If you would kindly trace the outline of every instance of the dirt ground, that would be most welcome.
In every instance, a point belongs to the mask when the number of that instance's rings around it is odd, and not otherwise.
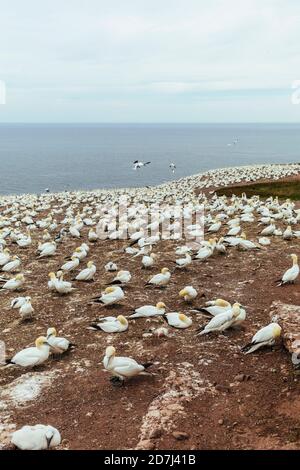
[[[285,241],[280,237],[273,237],[270,246],[254,252],[242,252],[235,248],[228,248],[226,256],[214,255],[206,262],[195,261],[185,270],[177,270],[166,289],[144,288],[146,280],[165,266],[173,267],[175,242],[162,241],[152,250],[160,256],[152,270],[141,270],[140,258],[133,258],[119,251],[129,243],[120,241],[102,241],[91,244],[89,259],[94,261],[97,267],[95,282],[84,283],[74,282],[77,290],[69,296],[59,296],[47,290],[48,273],[59,269],[64,261],[64,257],[80,244],[76,239],[71,239],[59,246],[55,257],[44,260],[36,260],[35,247],[21,250],[11,245],[11,250],[20,254],[26,278],[24,294],[31,296],[35,313],[34,320],[20,324],[18,311],[8,307],[15,293],[0,292],[0,339],[5,341],[7,356],[11,356],[21,349],[32,344],[37,336],[45,334],[48,327],[55,326],[61,336],[69,337],[76,346],[74,350],[59,359],[52,359],[38,369],[29,372],[11,366],[0,369],[0,439],[3,448],[9,448],[9,433],[25,424],[51,424],[60,430],[62,438],[61,449],[300,449],[300,423],[299,376],[293,368],[290,356],[281,343],[272,348],[244,356],[239,348],[249,341],[257,329],[269,323],[269,307],[274,300],[300,305],[300,283],[279,288],[274,283],[290,265],[289,253],[300,253],[300,239]],[[224,334],[213,334],[196,337],[196,330],[208,321],[204,315],[192,313],[193,326],[185,330],[170,329],[171,337],[159,338],[149,334],[149,328],[164,323],[162,319],[139,319],[130,321],[128,332],[110,335],[88,329],[89,324],[101,315],[130,314],[133,308],[162,301],[167,305],[167,311],[185,311],[217,297],[239,302],[246,307],[248,316],[241,329],[230,330]],[[152,376],[137,377],[119,388],[113,386],[101,364],[107,344],[114,344],[118,355],[128,355],[142,362],[153,361]],[[128,269],[132,274],[132,281],[125,290],[126,297],[119,306],[102,309],[97,305],[90,305],[89,300],[100,292],[104,285],[113,277],[113,273],[105,273],[104,266],[109,261],[116,261],[120,269]],[[178,293],[185,285],[193,285],[200,293],[190,307],[179,298]],[[255,240],[262,227],[243,223],[248,239]],[[88,229],[84,228],[82,241],[86,241]],[[18,395],[18,379],[23,385]],[[77,270],[65,277],[72,279]],[[36,397],[31,396],[36,387]]]

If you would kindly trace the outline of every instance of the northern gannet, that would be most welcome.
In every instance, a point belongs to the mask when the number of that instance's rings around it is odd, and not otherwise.
[[[96,272],[96,267],[92,260],[87,263],[87,268],[83,269],[76,277],[75,279],[78,281],[88,281],[93,280],[94,276]]]
[[[7,272],[13,272],[13,273],[17,271],[21,264],[21,261],[19,257],[15,255],[14,255],[9,262],[4,265],[1,269],[2,271]]]
[[[96,229],[90,229],[88,235],[88,240],[91,242],[96,242],[99,238],[99,237],[96,231],[94,230]]]
[[[5,265],[11,260],[11,256],[10,251],[8,248],[6,248],[2,251],[4,252],[0,252],[0,266],[4,266]]]
[[[96,297],[92,299],[94,302],[99,303],[106,305],[111,305],[117,303],[125,297],[125,295],[121,287],[117,286],[108,286],[101,295],[100,297]]]
[[[119,317],[107,317],[101,318],[95,322],[90,325],[91,329],[101,330],[108,333],[117,333],[126,331],[128,328],[128,322],[126,318],[122,315],[117,316]]]
[[[14,298],[11,302],[10,306],[12,307],[10,308],[16,309],[20,308],[26,301],[26,297],[18,297]]]
[[[135,160],[133,163],[133,169],[136,170],[137,170],[150,164],[151,163],[150,161],[146,162],[138,161],[140,160]]]
[[[229,328],[234,323],[235,319],[239,316],[240,312],[240,304],[235,303],[232,308],[224,312],[214,316],[201,332],[197,335],[203,335],[212,332],[217,331],[222,332]]]
[[[290,255],[293,261],[293,263],[292,267],[287,270],[282,277],[282,278],[279,282],[278,286],[281,286],[288,283],[294,283],[297,278],[299,274],[299,271],[298,258],[296,254],[292,254]]]
[[[171,274],[168,268],[162,268],[161,273],[157,274],[150,278],[146,284],[147,285],[161,286],[165,286],[169,283],[171,276]]]
[[[144,268],[148,268],[153,266],[155,262],[155,258],[158,256],[154,253],[149,254],[151,255],[144,255],[142,259],[142,264]]]
[[[265,237],[260,237],[258,241],[259,244],[263,246],[267,246],[271,244],[271,242],[269,238]]]
[[[106,348],[105,356],[104,355],[103,364],[106,370],[110,372],[114,376],[111,380],[112,383],[117,383],[121,381],[122,384],[126,378],[130,378],[139,375],[151,375],[144,371],[153,364],[152,363],[138,364],[134,359],[127,357],[115,357],[116,351],[112,345]]]
[[[20,289],[23,285],[25,281],[25,278],[23,274],[17,274],[15,277],[9,280],[7,280],[1,288],[2,289],[8,290],[12,290],[12,291]]]
[[[215,316],[225,312],[231,309],[231,304],[227,301],[223,299],[217,299],[214,301],[210,301],[206,302],[206,306],[195,309],[195,311],[197,311],[207,313],[213,316]]]
[[[187,302],[193,301],[192,300],[197,297],[198,293],[196,289],[194,287],[190,286],[187,286],[179,292],[179,296],[185,298],[183,299]]]
[[[129,271],[124,270],[120,270],[111,282],[107,283],[111,285],[116,284],[127,284],[131,279],[131,275]]]
[[[270,324],[260,329],[253,337],[250,343],[249,343],[242,348],[242,350],[246,355],[253,352],[261,347],[266,346],[271,346],[275,343],[276,339],[280,337],[282,329],[278,323],[270,323]]]
[[[64,271],[69,272],[75,269],[79,266],[80,261],[78,257],[74,256],[72,256],[71,259],[72,260],[65,263],[61,266],[61,270]]]
[[[52,256],[55,254],[56,250],[56,243],[54,240],[53,242],[49,242],[46,247],[44,247],[40,253],[39,258],[48,257]]]
[[[12,364],[17,365],[23,367],[33,367],[41,364],[47,360],[49,356],[50,351],[50,347],[48,343],[46,338],[42,336],[37,339],[35,343],[35,347],[26,348],[20,351],[11,359],[6,360],[6,364]]]
[[[31,304],[31,297],[27,296],[29,297],[25,297],[25,301],[20,307],[19,313],[20,313],[22,320],[27,320],[32,318],[32,313],[33,315],[34,310]]]
[[[118,270],[118,268],[116,264],[112,262],[108,262],[105,266],[105,268],[104,266],[106,272],[113,272]]]
[[[74,346],[69,340],[63,337],[57,337],[57,332],[55,328],[51,327],[47,329],[47,343],[49,344],[51,353],[56,354],[61,354],[67,351],[73,346]]]
[[[44,425],[38,424],[34,426],[24,426],[20,429],[16,431],[12,434],[11,443],[15,445],[18,449],[23,450],[44,450],[58,446],[61,442],[61,435],[57,429],[49,425]]]
[[[190,255],[191,254],[186,253],[185,258],[181,258],[176,260],[176,264],[178,268],[184,268],[190,264],[192,263],[192,259]]]
[[[168,312],[170,313],[166,313],[164,317],[165,317],[169,325],[175,328],[183,329],[187,328],[192,325],[192,319],[185,315],[184,313],[180,312]]]
[[[159,302],[155,305],[157,306],[147,305],[143,306],[136,309],[134,313],[127,318],[130,318],[149,317],[163,315],[165,314],[166,306],[163,302]]]

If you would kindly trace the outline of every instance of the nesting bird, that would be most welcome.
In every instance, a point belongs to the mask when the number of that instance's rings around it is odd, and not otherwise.
[[[246,354],[251,353],[264,346],[271,346],[275,344],[276,339],[280,337],[282,329],[278,323],[274,322],[260,329],[253,337],[250,343],[249,343],[242,348],[242,351]]]

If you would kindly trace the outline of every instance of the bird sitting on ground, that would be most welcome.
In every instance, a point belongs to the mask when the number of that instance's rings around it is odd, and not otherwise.
[[[54,327],[50,327],[47,331],[47,341],[50,346],[50,350],[52,354],[61,354],[69,350],[75,346],[74,344],[73,344],[67,339],[63,337],[57,337],[57,332],[55,328]]]
[[[126,331],[128,328],[128,322],[126,318],[122,315],[117,316],[119,317],[111,317],[113,316],[101,318],[90,325],[91,329],[105,331],[103,332],[112,333],[117,333]]]
[[[157,274],[150,278],[146,284],[147,286],[150,285],[156,286],[158,287],[162,287],[166,286],[169,282],[171,277],[171,274],[168,268],[162,268],[161,273]]]
[[[17,365],[23,367],[34,367],[41,364],[47,360],[49,356],[50,351],[50,347],[45,337],[42,336],[37,339],[35,343],[35,347],[26,348],[22,350],[17,353],[10,359],[6,360],[6,364],[12,364]]]
[[[165,315],[166,306],[163,302],[159,302],[155,305],[157,306],[147,305],[143,306],[136,309],[135,310],[133,314],[128,317],[129,318],[151,317],[156,316]]]
[[[241,350],[246,354],[251,353],[264,346],[271,346],[275,344],[276,339],[280,337],[282,330],[278,323],[274,322],[260,329],[253,337],[250,343],[246,344]]]

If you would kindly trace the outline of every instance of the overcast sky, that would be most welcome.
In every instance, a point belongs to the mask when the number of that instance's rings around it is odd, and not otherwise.
[[[291,104],[292,82],[300,78],[300,0],[67,0],[2,0],[0,8],[0,79],[6,83],[6,105],[0,105],[0,122],[261,122],[300,122],[300,105]]]

